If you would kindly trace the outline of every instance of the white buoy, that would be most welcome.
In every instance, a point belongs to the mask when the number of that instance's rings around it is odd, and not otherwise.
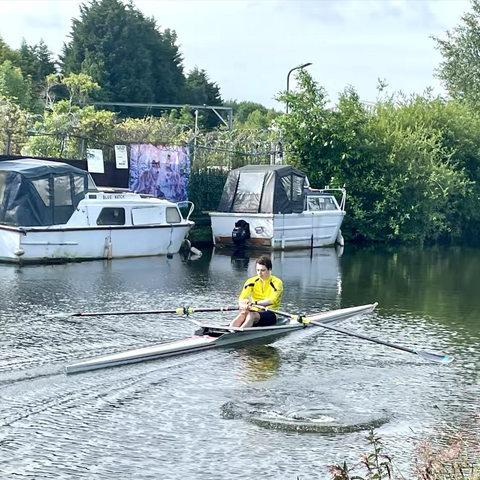
[[[199,257],[201,257],[203,255],[201,251],[194,247],[191,247],[190,249],[191,253]]]
[[[342,235],[341,230],[339,230],[336,241],[342,248],[344,245],[344,237]]]

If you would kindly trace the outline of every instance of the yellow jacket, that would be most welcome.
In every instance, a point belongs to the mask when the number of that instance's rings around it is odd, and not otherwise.
[[[279,309],[283,292],[283,284],[280,279],[272,275],[270,275],[269,279],[265,282],[261,280],[259,276],[255,276],[247,279],[240,295],[238,299],[247,299],[251,293],[251,301],[260,301],[268,298],[272,303],[271,308],[276,310]]]

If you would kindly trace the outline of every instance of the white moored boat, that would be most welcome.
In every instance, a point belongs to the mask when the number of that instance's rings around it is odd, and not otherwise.
[[[292,166],[284,165],[249,165],[231,171],[226,181],[218,210],[210,213],[214,244],[260,247],[276,250],[283,250],[291,248],[310,248],[331,246],[337,243],[344,245],[340,229],[345,213],[346,189],[326,189],[318,190],[310,188],[306,175]],[[335,191],[341,194],[340,204],[335,196]]]
[[[194,207],[192,203],[187,219],[183,218],[177,204],[145,195],[97,188],[88,172],[63,163],[31,159],[0,161],[0,261],[16,263],[89,260],[174,254],[178,252],[183,241],[194,223],[188,219]]]
[[[182,340],[138,349],[126,352],[108,355],[72,364],[66,367],[66,373],[69,374],[92,370],[157,359],[170,356],[196,352],[222,346],[227,346],[248,341],[279,336],[296,330],[300,330],[310,325],[310,321],[317,321],[329,325],[357,315],[368,313],[374,310],[377,304],[366,305],[341,309],[314,314],[303,317],[304,321],[293,318],[289,321],[281,322],[277,325],[265,327],[241,328],[200,324],[199,329],[192,337]]]

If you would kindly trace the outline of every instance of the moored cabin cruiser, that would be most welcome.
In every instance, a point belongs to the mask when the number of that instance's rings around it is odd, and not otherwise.
[[[0,261],[16,263],[89,260],[176,254],[194,223],[188,219],[193,209],[192,203],[187,219],[183,218],[177,204],[145,195],[129,192],[121,192],[111,189],[99,190],[88,172],[64,163],[32,159],[0,161]]]
[[[272,249],[305,248],[332,246],[337,242],[343,245],[340,229],[345,213],[345,203],[346,193],[344,189],[312,189],[305,174],[290,165],[249,165],[231,171],[226,181],[218,210],[210,213],[214,244],[260,247]],[[335,190],[341,194],[340,204],[335,196]]]

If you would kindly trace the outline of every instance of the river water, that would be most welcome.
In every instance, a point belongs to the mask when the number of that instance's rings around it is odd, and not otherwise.
[[[430,364],[413,355],[317,328],[296,332],[266,345],[245,345],[69,376],[65,376],[64,366],[77,360],[188,337],[196,327],[181,315],[146,315],[80,318],[47,316],[59,312],[173,308],[181,306],[233,306],[246,277],[255,273],[254,257],[223,252],[206,252],[199,260],[186,259],[180,256],[29,267],[0,266],[0,478],[39,479],[47,478],[104,479],[328,479],[328,465],[345,461],[355,464],[368,449],[367,428],[374,426],[406,479],[417,442],[428,436],[446,442],[453,426],[478,432],[480,304],[477,282],[480,265],[480,250],[435,249],[390,251],[357,250],[347,247],[341,256],[334,249],[274,254],[274,273],[284,281],[283,310],[301,313],[379,302],[375,313],[346,321],[342,327],[389,341],[434,352],[452,352],[457,358],[451,365]],[[203,316],[196,314],[193,319],[219,323],[232,319],[232,313]]]

